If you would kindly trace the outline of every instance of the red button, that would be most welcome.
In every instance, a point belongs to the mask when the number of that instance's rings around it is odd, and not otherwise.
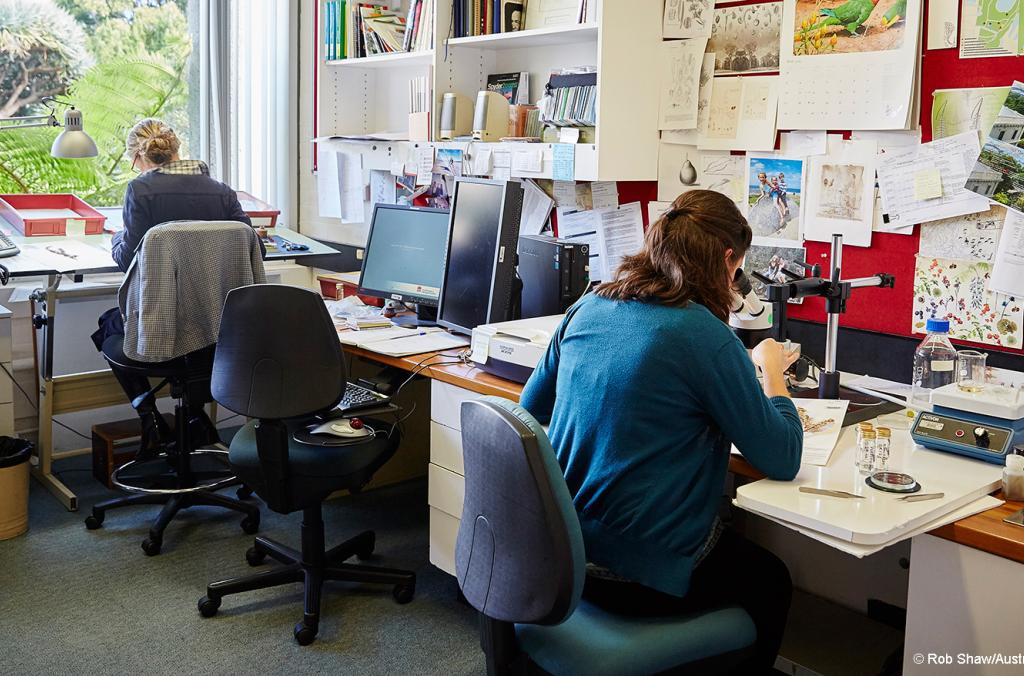
[[[963,429],[958,429],[955,431],[955,435],[957,438],[961,438],[965,436],[965,433]]]

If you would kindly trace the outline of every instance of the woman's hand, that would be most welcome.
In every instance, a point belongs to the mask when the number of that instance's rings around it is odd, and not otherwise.
[[[784,346],[773,339],[766,339],[757,345],[753,350],[751,355],[753,362],[762,370],[764,392],[768,397],[780,396],[789,397],[785,381],[784,373],[799,356],[799,350],[786,351]]]
[[[752,352],[752,360],[765,373],[782,374],[798,359],[800,354],[798,350],[786,351],[784,345],[770,338],[764,340],[755,347]]]

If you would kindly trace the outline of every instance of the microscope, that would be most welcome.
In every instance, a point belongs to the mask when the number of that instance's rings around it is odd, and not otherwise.
[[[787,304],[789,300],[808,297],[821,297],[825,299],[827,315],[825,361],[818,377],[818,397],[822,399],[838,399],[840,383],[836,362],[839,322],[839,316],[846,311],[847,301],[854,289],[868,287],[893,288],[895,280],[892,274],[878,273],[869,277],[841,280],[842,256],[842,236],[834,233],[831,244],[830,274],[828,278],[820,277],[820,266],[797,262],[811,276],[801,276],[783,268],[787,282],[772,280],[757,272],[752,273],[753,277],[765,285],[771,309],[770,315],[765,305],[752,290],[750,280],[740,270],[734,283],[736,302],[730,316],[730,326],[748,349],[769,336],[782,343],[786,340]]]

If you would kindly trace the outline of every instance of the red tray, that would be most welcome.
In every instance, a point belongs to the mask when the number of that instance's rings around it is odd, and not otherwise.
[[[84,201],[72,194],[17,194],[13,195],[0,195],[0,217],[5,219],[25,236],[62,236],[67,234],[67,221],[72,220],[80,220],[85,222],[85,234],[102,234],[106,217]],[[33,216],[30,210],[69,210],[78,215],[77,219],[67,216]]]
[[[243,209],[253,222],[254,227],[264,227],[271,228],[276,227],[276,219],[281,214],[279,210],[246,192],[242,191],[237,191],[236,193]],[[258,223],[255,219],[265,219],[269,222]]]

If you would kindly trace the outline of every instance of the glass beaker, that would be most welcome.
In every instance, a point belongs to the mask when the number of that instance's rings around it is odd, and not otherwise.
[[[987,354],[973,350],[962,350],[957,353],[958,376],[957,381],[959,389],[964,392],[975,393],[981,392],[984,388],[986,383],[986,366]]]

